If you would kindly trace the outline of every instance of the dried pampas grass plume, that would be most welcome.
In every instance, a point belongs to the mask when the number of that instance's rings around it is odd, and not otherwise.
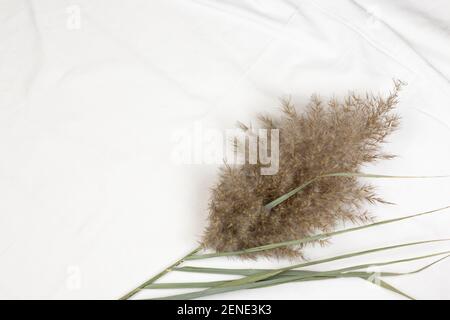
[[[302,245],[334,236],[416,218],[450,209],[449,206],[348,228],[337,228],[337,222],[344,221],[363,223],[370,221],[372,217],[363,209],[366,203],[384,202],[376,196],[372,187],[357,180],[358,177],[377,178],[448,178],[450,175],[432,176],[390,176],[358,172],[361,165],[381,159],[389,159],[393,157],[382,152],[380,147],[388,135],[399,126],[399,117],[393,113],[402,83],[395,80],[393,92],[385,97],[369,95],[361,96],[351,93],[342,103],[334,99],[325,104],[314,96],[305,111],[300,113],[287,101],[283,103],[283,113],[279,118],[259,117],[265,128],[279,130],[272,133],[272,137],[280,137],[278,148],[272,140],[268,151],[275,154],[279,148],[279,169],[276,175],[263,175],[267,172],[262,164],[248,164],[232,167],[225,166],[211,196],[209,224],[205,231],[202,244],[119,299],[126,301],[142,291],[153,289],[182,289],[197,288],[201,290],[154,298],[177,300],[193,299],[238,290],[259,288],[287,283],[308,281],[326,278],[358,278],[372,283],[409,299],[414,298],[393,286],[382,277],[372,282],[373,273],[361,272],[364,266],[383,266],[440,257],[419,269],[407,272],[384,272],[391,277],[419,273],[450,257],[450,250],[435,252],[430,254],[350,266],[343,269],[329,269],[325,271],[297,270],[304,267],[401,248],[450,241],[449,237],[396,244],[337,255],[324,259],[295,263],[287,266],[270,269],[244,268],[237,269],[183,265],[186,261],[225,256],[255,258],[259,255],[274,257],[302,257]],[[200,282],[159,282],[160,278],[173,271],[193,273],[234,275],[241,276],[236,279]],[[248,153],[255,145],[255,136],[264,141],[264,135],[256,135],[252,128],[241,124],[251,143],[236,142],[236,151]],[[199,253],[207,248],[219,251],[214,253]],[[255,160],[255,153],[248,160]]]
[[[213,189],[210,204],[209,224],[206,229],[202,241],[203,246],[220,252],[242,250],[248,248],[306,237],[319,231],[326,232],[333,230],[339,222],[365,223],[373,219],[363,206],[367,203],[384,202],[375,195],[373,186],[358,181],[356,177],[328,177],[317,180],[299,193],[285,201],[268,212],[264,206],[273,200],[308,181],[324,174],[340,172],[358,172],[361,165],[384,159],[391,159],[392,155],[383,153],[380,148],[386,137],[399,126],[399,116],[392,112],[397,103],[398,93],[404,83],[394,80],[394,90],[386,97],[376,96],[369,94],[361,96],[351,92],[342,102],[335,99],[323,103],[317,96],[313,96],[305,111],[300,114],[289,101],[284,101],[282,108],[282,115],[278,118],[263,116],[259,119],[264,129],[279,129],[279,172],[274,175],[261,175],[260,170],[262,166],[246,164],[234,167],[225,166],[222,170],[218,183]],[[262,251],[259,255],[282,257],[295,257],[301,255],[301,247],[291,247]],[[244,126],[243,130],[252,130]]]

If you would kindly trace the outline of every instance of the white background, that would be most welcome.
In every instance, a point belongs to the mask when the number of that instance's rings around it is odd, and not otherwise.
[[[232,128],[237,120],[248,121],[259,112],[277,112],[278,97],[290,95],[300,109],[314,91],[325,97],[343,96],[349,89],[385,93],[392,87],[391,78],[400,78],[409,84],[401,94],[398,112],[402,115],[402,129],[392,136],[386,149],[400,155],[397,159],[363,169],[367,172],[402,175],[426,175],[449,174],[450,102],[450,1],[385,1],[178,0],[127,1],[109,0],[42,0],[36,1],[0,0],[0,298],[89,299],[116,299],[196,246],[206,222],[209,188],[213,186],[219,165],[179,164],[173,161],[174,133],[183,130],[189,134],[195,124],[220,130]],[[352,251],[410,241],[449,237],[450,211],[429,217],[334,238],[330,247],[307,249],[309,258],[327,257]],[[398,299],[396,295],[358,279],[289,284],[276,287],[218,295],[211,298],[332,299]],[[380,218],[396,217],[450,204],[450,180],[374,180],[382,197],[398,205],[370,208]],[[392,284],[418,299],[450,298],[449,260],[422,273],[389,280]],[[450,249],[449,243],[385,253],[323,266],[317,269],[333,268],[361,262],[379,261]],[[287,261],[240,262],[235,260],[213,259],[202,263],[220,266],[285,266]],[[178,273],[167,276],[166,281],[199,279],[196,275]],[[427,261],[395,266],[384,269],[407,271]]]

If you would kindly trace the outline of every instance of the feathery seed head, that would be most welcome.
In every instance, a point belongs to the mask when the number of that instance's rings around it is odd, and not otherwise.
[[[303,238],[319,231],[326,232],[333,230],[338,222],[345,221],[356,223],[365,223],[373,219],[364,208],[364,204],[372,204],[385,201],[377,197],[371,185],[361,183],[354,177],[330,177],[319,179],[294,196],[267,212],[264,205],[304,183],[322,174],[338,172],[357,172],[361,165],[383,159],[391,159],[392,155],[383,153],[380,148],[386,137],[399,126],[399,116],[392,112],[398,101],[398,93],[404,83],[394,80],[394,90],[386,97],[376,96],[369,94],[361,96],[352,92],[341,102],[334,98],[327,103],[322,102],[319,96],[314,95],[304,113],[299,113],[289,100],[282,100],[282,114],[277,119],[266,115],[257,118],[264,129],[279,129],[279,169],[276,175],[261,175],[260,170],[262,163],[246,164],[234,167],[226,166],[222,169],[217,185],[213,188],[210,203],[209,224],[206,229],[202,241],[204,246],[217,251],[233,251],[268,244]],[[301,256],[301,247],[281,248],[263,252],[258,255],[282,257],[294,257]],[[245,131],[251,130],[251,126],[239,125]]]

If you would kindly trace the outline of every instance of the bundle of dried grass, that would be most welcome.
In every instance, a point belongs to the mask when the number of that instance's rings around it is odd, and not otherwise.
[[[213,189],[210,204],[209,224],[203,238],[203,246],[218,251],[234,251],[306,237],[318,231],[326,232],[334,229],[337,223],[344,221],[363,223],[370,221],[373,217],[363,208],[365,203],[385,202],[375,195],[374,189],[371,185],[359,182],[356,177],[324,177],[303,189],[301,195],[293,196],[268,212],[266,205],[273,200],[300,185],[321,175],[338,172],[357,172],[361,165],[373,162],[380,159],[389,159],[394,156],[382,152],[380,148],[386,137],[399,126],[399,117],[393,112],[402,83],[394,80],[394,90],[386,97],[369,94],[361,96],[351,92],[342,103],[334,98],[325,104],[317,96],[313,96],[304,113],[299,113],[289,101],[284,101],[282,108],[282,116],[278,119],[266,116],[259,117],[262,127],[268,129],[279,129],[279,172],[274,175],[261,175],[261,164],[247,164],[235,167],[226,166],[222,171],[217,186]],[[288,247],[259,252],[259,255],[283,257],[294,257],[302,254],[299,247]],[[252,130],[245,126],[241,126],[244,131]],[[241,147],[237,149],[246,152]]]
[[[342,103],[334,99],[325,104],[314,96],[305,112],[300,115],[288,101],[283,104],[283,113],[280,118],[260,117],[263,126],[268,129],[279,128],[279,169],[276,175],[262,175],[262,164],[225,167],[211,196],[209,223],[200,246],[123,296],[124,301],[146,289],[175,289],[198,288],[202,290],[162,297],[158,299],[192,299],[231,291],[272,286],[290,282],[298,282],[348,277],[371,281],[375,275],[366,270],[370,266],[383,266],[438,257],[438,259],[416,270],[401,273],[395,272],[382,272],[377,275],[384,278],[419,273],[450,257],[450,249],[425,255],[320,271],[303,269],[310,266],[401,248],[450,241],[450,239],[431,239],[379,247],[291,265],[273,269],[237,269],[194,266],[182,266],[186,261],[229,256],[254,258],[258,256],[295,257],[301,256],[301,246],[330,238],[338,235],[421,217],[450,209],[450,206],[339,230],[334,230],[337,224],[342,221],[361,223],[369,222],[372,218],[364,208],[365,203],[385,202],[376,196],[371,185],[360,183],[357,177],[380,178],[446,178],[450,176],[391,176],[359,173],[360,166],[381,159],[389,159],[393,156],[381,152],[381,145],[399,125],[399,117],[393,112],[402,83],[395,80],[393,91],[386,97],[367,94],[362,97],[351,92]],[[210,274],[239,275],[238,279],[201,282],[157,283],[163,276],[173,271]],[[375,284],[409,299],[414,299],[381,278]],[[201,253],[203,248],[217,251],[212,253]],[[244,147],[237,145],[237,149],[246,152]],[[243,130],[252,130],[244,125]]]

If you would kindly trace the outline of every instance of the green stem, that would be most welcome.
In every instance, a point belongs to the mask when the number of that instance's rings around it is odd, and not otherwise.
[[[275,207],[306,188],[306,187],[320,179],[328,177],[351,177],[380,178],[385,179],[383,178],[406,179],[417,179],[440,178],[446,178],[450,177],[449,175],[433,176],[393,176],[387,175],[369,174],[357,172],[340,172],[336,173],[331,173],[320,175],[304,183],[298,187],[292,190],[269,203],[265,206],[269,211]]]
[[[178,266],[182,263],[189,257],[195,254],[199,251],[201,250],[201,245],[194,250],[190,252],[186,255],[177,261],[161,272],[151,278],[136,288],[132,290],[120,298],[119,300],[128,300],[147,286],[153,283],[168,273],[174,268]]]

